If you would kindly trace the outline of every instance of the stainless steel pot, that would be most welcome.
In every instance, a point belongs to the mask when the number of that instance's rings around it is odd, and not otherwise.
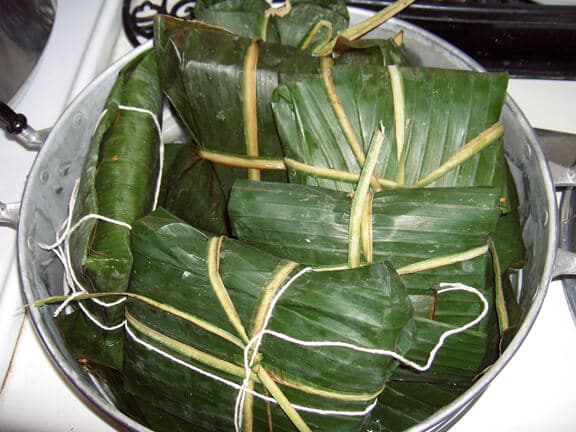
[[[67,208],[74,182],[80,175],[92,131],[99,116],[106,97],[121,67],[141,51],[148,48],[149,44],[136,50],[108,68],[103,74],[88,86],[66,110],[47,136],[30,173],[20,208],[18,227],[18,258],[23,291],[28,303],[52,295],[63,294],[65,281],[62,267],[53,254],[39,247],[39,243],[52,243],[57,230],[67,214]],[[446,430],[460,418],[510,360],[526,337],[540,309],[551,279],[563,274],[575,274],[576,258],[567,251],[559,248],[559,226],[554,183],[549,168],[534,131],[515,103],[508,97],[502,117],[505,128],[505,150],[519,193],[524,238],[527,251],[526,264],[518,294],[524,313],[523,322],[516,336],[498,360],[468,391],[412,429],[416,431]],[[131,430],[147,430],[117,409],[104,385],[84,370],[67,352],[62,339],[53,321],[51,308],[30,308],[29,313],[39,335],[55,362],[72,383],[90,400],[105,413]],[[371,35],[381,37],[389,37],[400,31],[404,32],[405,45],[412,62],[426,66],[481,70],[481,66],[459,50],[433,35],[414,26],[393,18]],[[552,163],[559,185],[574,184],[576,174]],[[359,21],[371,13],[351,8],[352,22]],[[3,208],[8,218],[14,219],[19,208]],[[165,128],[166,133],[178,135],[179,131],[173,120],[172,127]]]

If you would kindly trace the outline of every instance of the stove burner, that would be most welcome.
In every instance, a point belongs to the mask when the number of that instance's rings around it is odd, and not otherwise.
[[[153,19],[156,14],[165,14],[184,19],[194,19],[193,6],[195,2],[190,0],[182,0],[178,1],[169,7],[167,0],[155,1],[138,1],[124,0],[123,4],[122,17],[124,30],[127,37],[131,44],[136,47],[153,37]]]

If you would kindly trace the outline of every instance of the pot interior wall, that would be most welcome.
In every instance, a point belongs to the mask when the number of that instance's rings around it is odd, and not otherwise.
[[[24,194],[19,230],[19,257],[22,282],[27,302],[64,292],[64,277],[62,267],[53,254],[38,245],[54,243],[56,233],[67,215],[70,196],[76,179],[80,176],[83,162],[90,140],[90,135],[95,126],[108,92],[124,59],[110,68],[84,91],[66,111],[53,129],[34,165]],[[553,188],[544,158],[531,128],[512,100],[508,100],[503,115],[506,152],[519,191],[527,255],[526,267],[518,296],[526,312],[525,320],[515,339],[491,370],[466,393],[420,427],[424,430],[435,430],[451,424],[473,399],[479,396],[484,388],[505,365],[527,333],[540,307],[549,281],[556,243],[556,209]],[[30,315],[48,350],[65,373],[78,389],[105,412],[131,429],[143,428],[116,409],[101,386],[76,363],[67,352],[52,317],[54,309],[50,307],[30,308]],[[372,35],[388,37],[403,29],[409,58],[421,65],[465,69],[480,69],[478,65],[454,48],[425,32],[397,20],[392,20]],[[363,17],[361,12],[352,13],[353,21]],[[143,46],[129,57],[148,47]]]

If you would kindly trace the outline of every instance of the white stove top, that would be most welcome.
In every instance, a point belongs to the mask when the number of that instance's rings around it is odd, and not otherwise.
[[[505,431],[572,431],[576,422],[576,374],[569,375],[576,360],[576,330],[560,282],[556,281],[551,284],[541,312],[527,338],[514,357],[465,416],[450,430],[454,432],[469,432],[490,430]],[[0,430],[60,432],[66,430],[111,432],[122,429],[103,417],[74,389],[68,384],[52,364],[33,331],[29,320],[25,318],[10,369],[0,392]],[[17,97],[15,109],[26,113],[32,126],[36,128],[48,127],[56,120],[57,115],[78,91],[113,58],[128,49],[127,41],[117,38],[120,2],[113,0],[82,2],[71,0],[58,0],[58,10],[66,11],[56,17],[55,29],[68,26],[75,29],[73,38],[55,34],[49,43],[56,42],[56,37],[64,38],[58,42],[71,45],[70,51],[62,52],[61,63],[67,65],[57,80],[72,83],[67,90],[53,89],[53,94],[41,101],[26,98],[26,92]],[[576,99],[576,81],[511,80],[509,91],[534,127],[576,133],[576,118],[574,106]],[[0,382],[4,374],[16,334],[23,317],[14,260],[14,231],[0,227],[0,325],[0,345],[4,355],[0,357]],[[6,202],[19,201],[23,185],[34,155],[13,143],[0,142],[0,200]],[[86,55],[88,45],[93,55]],[[1,134],[0,141],[7,141]]]

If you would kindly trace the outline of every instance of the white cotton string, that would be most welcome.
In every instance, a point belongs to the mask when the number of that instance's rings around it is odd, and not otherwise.
[[[80,307],[83,312],[89,319],[91,321],[98,327],[106,331],[115,331],[125,326],[126,320],[121,321],[120,323],[113,326],[107,326],[98,321],[88,310],[82,302],[78,302],[79,307]]]
[[[84,295],[86,293],[79,291],[78,291],[69,295],[58,307],[55,311],[53,315],[54,318],[57,318],[64,309],[73,301],[77,299],[77,297]]]
[[[297,345],[308,347],[339,347],[376,355],[388,356],[406,365],[419,371],[424,371],[430,368],[438,351],[443,345],[446,339],[452,335],[460,333],[476,325],[487,315],[489,308],[488,302],[484,296],[478,289],[459,283],[440,283],[441,289],[436,292],[440,294],[453,291],[466,291],[474,294],[483,302],[483,309],[477,317],[465,325],[446,331],[441,335],[437,343],[429,354],[427,362],[423,365],[418,364],[391,350],[373,349],[338,341],[306,341],[294,338],[284,334],[270,330],[266,328],[273,314],[274,307],[283,294],[293,282],[303,274],[314,269],[304,268],[286,283],[273,299],[261,331],[250,340],[244,351],[245,380],[237,398],[235,409],[235,428],[236,432],[241,430],[243,411],[245,396],[251,373],[251,369],[259,349],[263,336],[267,334]],[[317,414],[329,415],[327,410],[319,410]],[[249,358],[250,349],[253,355]],[[335,415],[349,415],[341,413]]]
[[[153,204],[152,208],[154,211],[157,207],[161,188],[161,183],[163,167],[164,157],[164,143],[162,134],[162,130],[159,122],[155,114],[151,111],[143,108],[127,106],[123,105],[119,105],[118,108],[123,110],[136,112],[143,113],[150,115],[152,118],[156,127],[159,139],[159,160],[158,173],[156,182],[156,186]]]
[[[259,332],[256,336],[252,338],[246,346],[243,354],[245,374],[245,378],[236,400],[235,409],[235,428],[236,432],[241,430],[243,419],[243,410],[245,402],[246,391],[250,382],[253,364],[260,348],[263,332]],[[305,267],[289,279],[275,295],[271,302],[261,328],[266,329],[271,318],[277,302],[286,290],[299,278],[304,274],[314,270],[310,267]],[[253,354],[250,356],[250,351]]]
[[[261,338],[265,334],[281,339],[293,344],[308,347],[337,347],[349,349],[360,352],[377,355],[388,356],[418,371],[425,371],[430,368],[439,350],[443,345],[446,339],[451,336],[462,332],[476,325],[485,317],[489,310],[489,306],[488,302],[482,293],[475,288],[459,283],[440,283],[441,289],[436,292],[440,294],[453,291],[466,291],[474,294],[483,302],[483,309],[475,319],[462,326],[445,331],[440,337],[434,348],[430,351],[427,362],[423,365],[418,364],[391,350],[375,349],[367,348],[344,342],[336,341],[307,341],[291,337],[285,334],[266,329],[262,330],[256,337]]]
[[[174,356],[139,338],[130,328],[126,321],[125,329],[129,337],[135,342],[149,350],[171,361],[206,377],[239,391],[242,389],[242,385],[226,379],[191,364]],[[324,415],[336,415],[363,416],[367,415],[377,405],[377,399],[365,409],[361,411],[338,411],[324,410],[297,405],[292,406],[299,411]],[[254,396],[266,402],[275,404],[279,403],[273,398],[249,389],[245,389],[245,392]]]
[[[62,263],[64,267],[64,272],[68,287],[75,293],[86,293],[87,291],[78,279],[73,268],[71,257],[69,240],[71,235],[84,223],[89,220],[96,219],[126,227],[127,229],[131,229],[131,225],[101,215],[93,214],[88,214],[83,217],[72,226],[70,226],[71,222],[72,212],[76,202],[79,189],[79,178],[74,185],[68,207],[68,215],[56,234],[56,241],[52,244],[38,243],[39,247],[53,252]],[[90,299],[95,303],[105,307],[112,307],[121,304],[127,299],[123,297],[113,302],[105,302],[99,299]],[[59,307],[55,313],[55,317],[60,314],[64,307]]]

